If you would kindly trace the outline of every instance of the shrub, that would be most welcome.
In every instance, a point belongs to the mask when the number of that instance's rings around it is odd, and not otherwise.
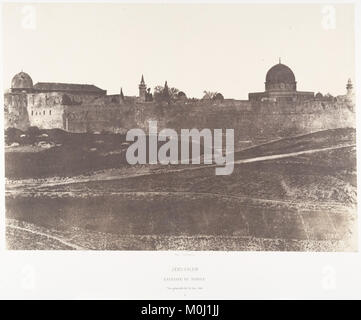
[[[30,128],[29,126],[27,133],[28,131],[29,136],[31,136],[32,137],[40,134],[40,130],[39,128],[35,126],[31,126]]]
[[[24,132],[16,128],[10,127],[5,130],[5,133],[6,137],[5,142],[8,144],[10,144],[14,142],[19,142],[20,137],[23,133]]]

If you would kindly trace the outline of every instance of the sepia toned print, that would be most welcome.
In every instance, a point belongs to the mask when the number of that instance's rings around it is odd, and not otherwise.
[[[11,250],[172,250],[269,251],[357,251],[356,127],[354,78],[353,9],[351,5],[324,6],[320,5],[164,5],[84,4],[39,4],[35,5],[7,4],[4,8],[4,40],[7,45],[4,55],[4,81],[6,225],[7,247]],[[60,30],[56,24],[63,14],[68,14],[69,22],[65,28],[74,29],[75,36]],[[282,12],[286,16],[273,23],[272,13]],[[211,23],[216,17],[220,28],[215,30]],[[218,36],[209,43],[209,31]],[[329,52],[338,43],[336,55]],[[99,21],[90,19],[97,12]],[[60,59],[47,60],[51,54]],[[180,23],[189,14],[187,24]],[[112,19],[118,13],[123,19]],[[101,84],[109,84],[111,92]],[[119,63],[117,54],[125,59]],[[86,52],[76,52],[81,46]],[[172,19],[182,25],[171,24]],[[238,13],[242,19],[233,19]]]

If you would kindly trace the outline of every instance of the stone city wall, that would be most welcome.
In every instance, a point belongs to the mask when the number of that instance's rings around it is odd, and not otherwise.
[[[44,93],[35,95],[29,94],[26,102],[26,95],[15,94],[5,95],[5,106],[8,113],[6,122],[10,127],[12,123],[21,128],[28,126],[36,126],[43,129],[58,128],[73,132],[100,132],[105,131],[117,133],[126,131],[132,128],[140,128],[146,131],[150,120],[157,121],[159,131],[163,128],[173,128],[178,132],[183,128],[235,129],[236,139],[246,139],[258,136],[270,136],[280,137],[295,133],[299,134],[342,127],[355,127],[355,114],[353,105],[344,101],[332,101],[328,100],[318,101],[314,100],[301,103],[286,103],[264,102],[253,103],[249,101],[234,100],[228,99],[222,102],[209,100],[189,100],[172,103],[142,103],[134,101],[119,102],[105,101],[93,97],[79,96],[57,93]],[[17,119],[17,123],[9,120]]]
[[[252,105],[248,102],[238,103],[234,102],[225,104],[219,103],[178,103],[174,104],[138,103],[121,105],[117,104],[110,104],[106,106],[91,106],[83,105],[75,108],[71,106],[66,107],[67,130],[74,132],[98,131],[125,132],[132,128],[140,128],[147,132],[149,120],[157,121],[159,131],[163,128],[172,128],[179,132],[183,128],[235,129],[235,137],[244,138],[260,135],[286,136],[291,133],[307,133],[322,130],[343,127],[355,127],[355,114],[352,106],[344,103],[314,101],[301,104],[288,104],[264,103]]]

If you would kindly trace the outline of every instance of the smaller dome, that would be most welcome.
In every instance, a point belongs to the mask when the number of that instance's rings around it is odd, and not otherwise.
[[[315,99],[320,100],[324,99],[323,98],[323,95],[319,92],[315,95]]]
[[[213,99],[216,100],[223,101],[224,99],[223,95],[221,93],[217,93],[214,97]]]
[[[15,75],[12,80],[11,85],[11,89],[32,89],[33,87],[33,82],[30,76],[26,73],[22,71],[21,72]]]
[[[177,98],[186,98],[186,94],[182,91],[178,92],[177,96],[179,97]]]

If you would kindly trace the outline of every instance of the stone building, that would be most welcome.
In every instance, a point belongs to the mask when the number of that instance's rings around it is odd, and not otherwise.
[[[108,97],[105,91],[93,85],[81,84],[39,82],[34,85],[30,76],[26,73],[22,71],[13,77],[9,91],[5,93],[4,97],[5,105],[5,114],[6,126],[12,126],[24,129],[29,126],[37,126],[40,128],[48,129],[53,128],[66,129],[66,122],[65,113],[66,107],[70,107],[75,108],[98,99]]]
[[[302,126],[304,130],[335,127],[342,122],[347,126],[352,125],[354,114],[354,95],[351,80],[348,81],[346,88],[347,94],[330,99],[330,96],[319,93],[315,96],[313,92],[297,91],[297,84],[294,74],[290,68],[280,63],[271,68],[267,73],[264,92],[249,93],[249,100],[224,99],[219,93],[218,99],[210,101],[192,99],[188,99],[184,92],[179,92],[177,98],[165,109],[153,97],[146,85],[143,74],[139,85],[139,97],[124,96],[121,88],[120,94],[108,95],[106,91],[94,85],[40,82],[34,85],[30,76],[22,71],[14,76],[11,82],[11,88],[4,94],[5,110],[5,128],[14,127],[24,130],[31,126],[36,126],[42,129],[49,129],[56,128],[72,132],[98,132],[102,131],[117,132],[122,132],[129,127],[141,127],[146,125],[149,119],[156,119],[164,124],[171,123],[175,126],[181,123],[183,118],[189,125],[192,119],[197,120],[198,125],[202,123],[207,127],[210,123],[227,118],[233,111],[232,119],[251,132],[256,120],[267,126],[271,126],[275,123],[289,123],[293,126]],[[163,100],[168,101],[170,92],[166,81],[162,94]],[[317,119],[311,123],[309,119]],[[231,124],[228,120],[224,125]],[[268,122],[262,123],[266,118]]]
[[[297,83],[295,79],[295,75],[289,67],[283,64],[279,60],[279,63],[270,68],[266,75],[265,90],[264,92],[249,93],[249,100],[258,102],[263,101],[275,101],[279,102],[283,101],[288,102],[293,102],[311,100],[314,98],[314,92],[297,91]]]

